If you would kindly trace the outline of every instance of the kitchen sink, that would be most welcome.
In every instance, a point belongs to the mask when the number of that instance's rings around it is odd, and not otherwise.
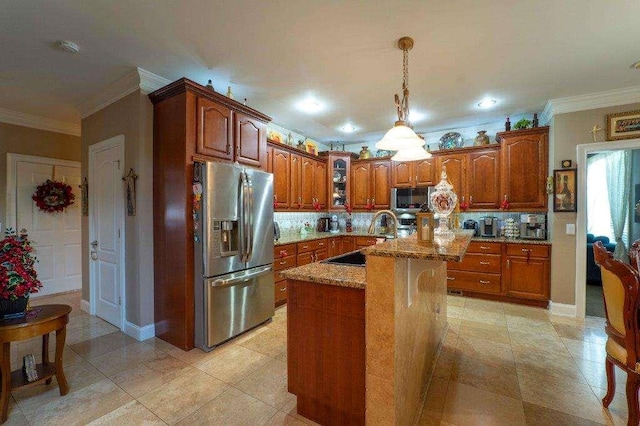
[[[366,256],[359,251],[356,251],[343,255],[321,261],[320,263],[339,264],[364,267],[366,262]]]

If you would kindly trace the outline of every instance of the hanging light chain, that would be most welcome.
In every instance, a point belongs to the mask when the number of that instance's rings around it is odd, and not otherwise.
[[[403,90],[408,88],[408,49],[405,47],[403,50]]]

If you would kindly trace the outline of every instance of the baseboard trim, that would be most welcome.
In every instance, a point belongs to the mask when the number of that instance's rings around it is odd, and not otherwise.
[[[124,328],[123,332],[133,338],[139,341],[143,341],[155,337],[155,324],[151,324],[146,326],[141,327],[131,323],[125,320],[124,324]]]
[[[550,312],[555,315],[573,317],[577,317],[577,309],[576,305],[558,303],[550,302]]]
[[[87,313],[88,314],[90,314],[90,302],[84,299],[81,299],[81,310]]]

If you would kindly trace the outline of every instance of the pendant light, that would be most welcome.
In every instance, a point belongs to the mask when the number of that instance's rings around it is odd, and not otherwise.
[[[409,161],[423,159],[431,157],[431,154],[424,150],[425,141],[418,136],[413,130],[410,124],[409,114],[408,61],[408,52],[413,46],[414,42],[412,38],[408,37],[401,37],[398,42],[398,47],[403,51],[403,95],[401,100],[397,93],[394,98],[398,116],[398,120],[395,123],[394,127],[389,130],[379,142],[375,145],[377,149],[386,150],[399,151],[390,159],[394,161]]]

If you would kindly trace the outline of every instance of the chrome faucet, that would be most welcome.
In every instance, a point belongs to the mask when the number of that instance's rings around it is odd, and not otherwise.
[[[368,231],[369,234],[373,234],[375,231],[375,226],[376,220],[380,215],[385,214],[389,215],[393,220],[394,222],[394,238],[398,238],[397,230],[399,222],[397,216],[390,210],[381,210],[377,212],[376,212],[373,217],[370,225]]]

